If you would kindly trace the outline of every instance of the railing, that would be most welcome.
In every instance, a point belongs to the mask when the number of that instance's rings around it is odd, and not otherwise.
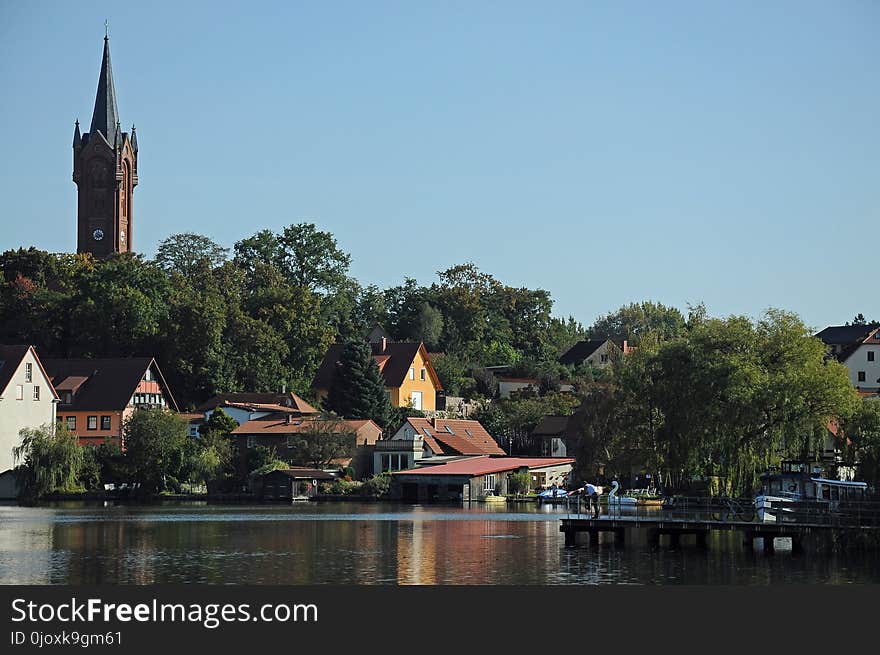
[[[873,500],[857,501],[789,501],[774,503],[759,512],[752,498],[698,497],[677,496],[665,498],[663,505],[619,504],[608,504],[607,496],[602,495],[599,516],[607,518],[624,518],[658,520],[703,521],[725,524],[750,523],[804,524],[837,527],[880,527],[880,501]],[[579,495],[568,498],[567,507],[569,518],[592,517],[589,500]]]

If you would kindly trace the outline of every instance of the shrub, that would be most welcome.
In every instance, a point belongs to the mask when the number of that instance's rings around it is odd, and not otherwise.
[[[515,494],[526,494],[530,491],[531,485],[531,475],[527,472],[520,472],[512,474],[510,477],[509,484],[510,491]]]
[[[362,487],[361,490],[364,495],[376,497],[383,497],[387,495],[390,489],[391,481],[391,475],[387,473],[381,473],[374,476],[365,482]]]

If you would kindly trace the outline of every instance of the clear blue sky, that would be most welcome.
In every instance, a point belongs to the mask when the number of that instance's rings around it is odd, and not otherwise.
[[[4,133],[0,159],[0,250],[31,244],[52,251],[75,251],[75,187],[71,180],[73,120],[89,125],[96,90],[105,18],[109,18],[114,75],[123,127],[138,126],[140,184],[135,191],[135,249],[152,257],[160,240],[175,232],[203,232],[226,246],[259,230],[308,220],[332,232],[353,259],[352,272],[363,284],[393,285],[408,275],[429,284],[440,269],[469,260],[509,284],[546,288],[556,300],[555,314],[572,314],[585,323],[627,302],[650,299],[681,307],[704,300],[712,314],[759,314],[770,305],[796,311],[813,327],[845,322],[858,312],[880,318],[878,240],[880,225],[880,2],[868,1],[533,2],[16,2],[0,0],[0,120]]]

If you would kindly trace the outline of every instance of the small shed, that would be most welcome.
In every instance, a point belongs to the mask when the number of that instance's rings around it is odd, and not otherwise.
[[[261,476],[257,482],[256,496],[264,500],[284,500],[307,499],[317,494],[318,486],[321,482],[332,480],[336,477],[331,473],[317,469],[301,468],[291,468],[272,471]]]

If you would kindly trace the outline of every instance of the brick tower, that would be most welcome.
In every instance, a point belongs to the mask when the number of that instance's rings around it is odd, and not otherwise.
[[[138,182],[137,167],[138,146],[134,125],[130,133],[121,132],[110,58],[109,38],[105,35],[102,62],[95,104],[89,132],[80,135],[79,121],[76,122],[73,144],[73,179],[78,189],[77,228],[77,253],[93,253],[97,258],[112,254],[132,251],[133,191]]]

